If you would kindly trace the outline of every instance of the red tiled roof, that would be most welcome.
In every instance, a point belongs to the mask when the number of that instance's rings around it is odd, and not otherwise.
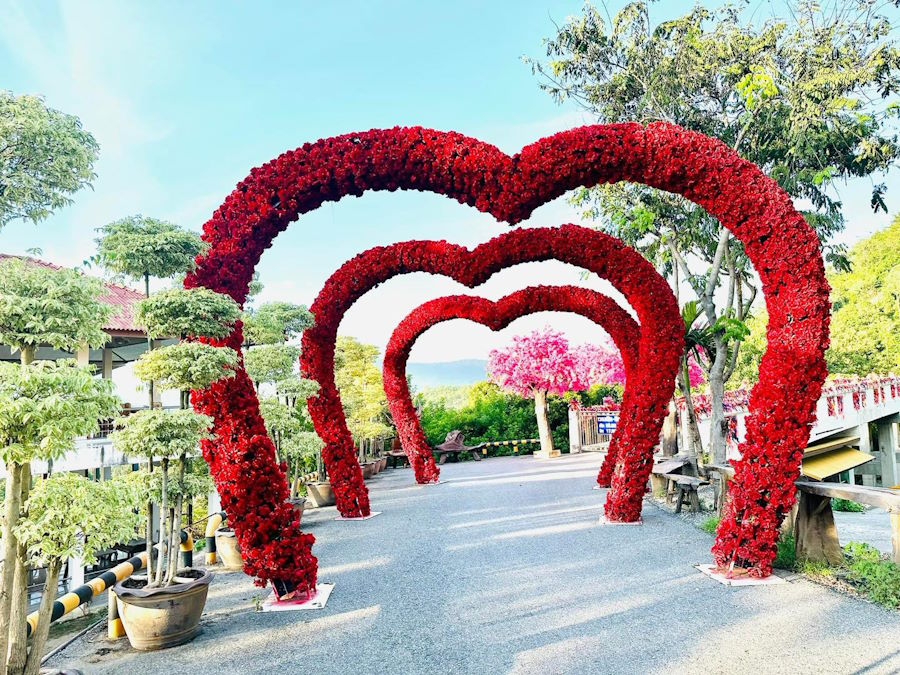
[[[144,298],[144,294],[127,287],[103,281],[106,290],[98,299],[103,303],[114,308],[114,313],[103,328],[107,332],[117,334],[144,335],[143,330],[134,324],[134,306],[136,302]],[[49,262],[26,256],[17,256],[0,253],[0,261],[12,258],[18,258],[30,265],[44,267],[50,269],[61,269],[61,266]]]

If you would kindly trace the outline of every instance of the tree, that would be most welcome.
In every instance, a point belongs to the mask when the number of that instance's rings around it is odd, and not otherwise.
[[[113,310],[97,301],[104,291],[101,281],[68,269],[56,269],[29,263],[21,259],[11,258],[0,262],[0,342],[19,352],[22,363],[29,363],[34,359],[36,348],[42,345],[73,353],[82,346],[100,347],[110,339],[103,329]]]
[[[896,216],[889,227],[860,242],[852,248],[849,254],[851,271],[834,271],[828,275],[832,288],[833,313],[831,327],[831,345],[826,355],[830,373],[866,375],[873,373],[900,372],[900,216]]]
[[[338,337],[336,342],[335,357],[335,383],[339,391],[348,427],[356,442],[366,439],[386,436],[391,433],[391,428],[386,422],[388,418],[387,401],[384,392],[381,371],[377,364],[379,352],[375,346],[363,344],[353,337]]]
[[[511,345],[502,350],[494,350],[490,352],[487,368],[490,379],[502,388],[525,398],[533,398],[541,446],[541,453],[546,457],[554,456],[552,435],[547,416],[547,394],[559,394],[587,389],[592,383],[581,379],[585,374],[579,366],[579,362],[564,335],[546,327],[541,331],[534,331],[528,335],[513,337]]]
[[[68,558],[77,557],[88,565],[96,563],[96,552],[131,538],[140,521],[135,511],[138,496],[122,481],[95,482],[71,473],[60,473],[38,482],[25,505],[26,516],[16,527],[15,534],[31,564],[41,564],[46,570],[36,628],[24,669],[25,675],[37,675],[49,631],[52,607],[56,598],[59,575],[63,564]]]
[[[281,344],[287,341],[298,338],[302,332],[313,325],[313,316],[305,306],[282,302],[274,302],[261,305],[258,309],[246,311],[242,317],[244,338],[247,345]]]
[[[72,361],[54,362],[36,362],[26,365],[0,363],[0,456],[7,467],[7,476],[2,536],[4,547],[3,579],[0,588],[0,641],[2,648],[0,659],[8,672],[20,673],[25,666],[27,597],[26,564],[28,559],[24,542],[19,541],[16,533],[27,515],[23,509],[28,500],[31,474],[30,461],[39,459],[46,461],[57,459],[72,448],[75,438],[97,432],[99,420],[111,418],[119,412],[120,402],[113,392],[112,382],[94,377],[90,369],[78,366]]]
[[[299,347],[281,344],[266,344],[244,349],[244,363],[247,374],[257,388],[263,383],[273,383],[289,379],[294,373],[294,368],[298,362],[301,351]]]
[[[730,4],[712,11],[697,5],[684,16],[653,26],[647,0],[628,3],[608,24],[597,10],[587,4],[581,16],[568,20],[546,44],[547,62],[530,62],[546,91],[559,101],[570,99],[592,112],[604,123],[668,121],[717,138],[760,167],[793,197],[808,201],[812,207],[805,215],[824,243],[843,226],[841,204],[834,191],[838,180],[887,171],[900,155],[900,145],[889,124],[900,108],[885,100],[900,89],[900,56],[890,23],[869,0],[841,0],[835,8],[801,0],[786,3],[791,20],[755,21]],[[579,191],[574,200],[600,221],[603,229],[638,248],[671,278],[677,294],[683,281],[697,298],[713,337],[709,381],[712,398],[711,447],[716,461],[724,460],[727,429],[724,416],[724,387],[735,368],[741,342],[723,321],[744,321],[759,285],[738,242],[715,219],[682,198],[641,186],[620,184]],[[873,187],[872,208],[884,209],[885,184]],[[835,265],[845,265],[842,247],[828,246],[827,256]]]
[[[164,348],[145,352],[135,365],[135,375],[145,382],[158,382],[162,387],[181,389],[181,410],[169,411],[152,408],[130,415],[113,435],[113,444],[126,455],[147,456],[150,474],[154,458],[161,458],[161,475],[159,488],[160,522],[159,546],[169,552],[167,561],[158,560],[155,578],[148,554],[148,586],[173,585],[177,568],[177,555],[185,497],[192,495],[186,480],[188,455],[194,452],[201,441],[209,438],[212,419],[188,409],[188,391],[205,389],[221,379],[234,376],[239,357],[233,349],[195,342],[184,342]],[[236,303],[226,296],[207,291],[199,292],[188,289],[162,292],[141,301],[136,312],[137,321],[153,336],[165,334],[222,340],[232,332],[239,313]],[[168,473],[171,458],[178,460],[178,482],[170,489]],[[152,504],[148,504],[147,515],[148,553],[152,526]],[[169,505],[170,492],[174,493],[174,506]]]
[[[151,278],[167,279],[193,269],[195,258],[206,250],[206,246],[197,234],[185,230],[174,224],[154,218],[137,215],[117,220],[99,229],[101,237],[97,239],[98,251],[94,260],[113,273],[123,275],[131,279],[144,281],[146,296],[150,295],[149,286]]]
[[[97,281],[71,270],[46,268],[15,259],[0,262],[0,342],[20,352],[23,382],[9,379],[10,393],[18,386],[31,387],[30,379],[46,373],[32,367],[37,345],[43,345],[65,351],[74,351],[83,346],[99,347],[109,339],[102,329],[111,312],[97,301],[103,286]],[[6,447],[0,449],[7,470],[3,530],[4,562],[0,590],[0,666],[9,657],[14,667],[22,667],[25,661],[25,626],[24,622],[26,577],[24,551],[18,544],[13,531],[22,514],[22,506],[27,499],[31,477],[31,461],[35,459],[51,459],[53,454],[68,449],[76,435],[66,436],[64,420],[61,427],[48,426],[47,433],[59,433],[66,447],[61,451],[50,439],[25,444],[13,438],[28,422],[27,418],[11,417]],[[59,400],[51,389],[38,389],[49,398],[48,407],[58,400],[74,405],[73,414],[79,414],[77,392],[67,387],[84,386],[85,401],[91,402],[98,391],[83,381],[91,375],[73,376],[63,369],[61,373],[45,379],[60,386]],[[85,421],[77,418],[73,422],[77,428],[83,422],[91,432],[97,428],[99,418],[113,416],[108,414]],[[10,403],[10,415],[23,408]],[[62,415],[68,414],[64,407],[54,411]],[[28,406],[28,401],[24,398],[20,406]],[[12,378],[8,370],[5,377]]]
[[[311,431],[311,422],[305,412],[305,407],[294,407],[275,398],[269,397],[260,399],[260,411],[266,426],[267,431],[275,446],[278,461],[287,464],[286,478],[291,487],[290,499],[296,499],[299,480],[304,471],[308,472],[314,470],[317,456],[324,445],[318,435]]]
[[[78,118],[47,107],[40,97],[28,95],[16,96],[7,91],[0,91],[0,228],[18,218],[37,223],[46,218],[55,210],[72,202],[71,195],[91,183],[95,176],[92,169],[98,155],[99,146],[93,136],[82,128]]]

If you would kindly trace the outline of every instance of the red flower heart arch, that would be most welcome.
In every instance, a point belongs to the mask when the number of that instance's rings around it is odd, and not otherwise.
[[[752,391],[742,459],[736,463],[728,510],[719,527],[714,552],[717,563],[751,567],[752,574],[767,576],[775,556],[778,525],[794,503],[796,478],[826,370],[823,356],[828,344],[829,294],[818,238],[776,183],[719,141],[665,123],[629,124],[583,126],[542,139],[510,157],[491,145],[458,134],[411,127],[354,133],[306,144],[251,171],[204,225],[204,238],[211,246],[184,283],[189,287],[201,285],[228,294],[242,303],[262,253],[291,221],[326,202],[372,190],[415,189],[446,195],[512,224],[524,219],[537,207],[575,188],[625,180],[680,194],[707,210],[740,240],[761,281],[768,311],[767,350],[761,361],[759,382]],[[260,418],[255,395],[245,375],[195,394],[197,408],[215,417],[217,438],[202,447],[226,508],[232,511],[248,574],[289,582],[307,590],[315,585],[315,560],[310,551],[313,538],[298,532],[285,499],[287,490]],[[240,326],[228,343],[240,347]]]
[[[494,301],[479,297],[461,295],[444,297],[422,304],[403,319],[393,332],[386,348],[383,369],[384,387],[391,413],[403,447],[414,470],[417,483],[437,482],[439,474],[431,449],[425,437],[410,395],[406,373],[407,362],[412,348],[421,335],[437,324],[455,319],[465,319],[479,323],[495,331],[501,330],[517,319],[530,314],[545,311],[569,312],[581,315],[604,328],[620,351],[628,381],[637,377],[638,349],[641,329],[628,312],[607,296],[586,288],[571,286],[536,286],[526,288]],[[603,465],[615,466],[615,437]]]
[[[683,347],[683,321],[670,287],[645,258],[608,234],[573,225],[559,227],[512,230],[472,249],[442,241],[411,241],[369,249],[345,263],[330,276],[310,308],[316,324],[303,333],[300,365],[303,376],[320,383],[319,393],[307,402],[315,428],[325,443],[322,453],[340,512],[352,517],[369,514],[369,501],[334,377],[334,353],[338,328],[347,311],[362,295],[396,275],[417,272],[445,275],[471,288],[481,284],[500,270],[526,262],[557,260],[585,268],[612,283],[633,307],[640,323],[639,365],[620,415],[616,448],[627,448],[610,484],[605,507],[607,518],[617,521],[638,521],[645,487],[652,463],[652,451],[657,441]]]

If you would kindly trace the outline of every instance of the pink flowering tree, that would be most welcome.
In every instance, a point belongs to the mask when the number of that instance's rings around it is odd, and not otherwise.
[[[624,363],[619,350],[613,345],[607,342],[598,344],[588,343],[576,347],[573,352],[579,374],[578,381],[585,383],[589,387],[596,384],[617,385],[626,386],[626,377]],[[688,361],[688,370],[690,385],[693,389],[704,382],[704,371],[692,354]]]
[[[547,394],[562,394],[586,389],[590,384],[582,378],[583,373],[575,354],[564,335],[547,327],[523,336],[515,336],[508,347],[490,352],[487,369],[490,379],[505,390],[534,400],[541,447],[541,456],[550,457],[560,454],[554,449],[547,414]]]

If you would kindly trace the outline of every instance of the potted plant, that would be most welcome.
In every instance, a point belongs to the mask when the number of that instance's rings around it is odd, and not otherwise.
[[[305,485],[309,502],[316,508],[335,505],[335,498],[326,471],[323,460],[320,447],[315,453],[316,469],[316,480],[307,482]]]
[[[127,456],[146,456],[149,468],[157,458],[161,469],[149,482],[148,501],[159,505],[160,523],[156,558],[148,557],[148,573],[145,579],[132,578],[116,585],[115,589],[126,634],[135,649],[156,649],[177,645],[192,639],[196,634],[212,576],[207,570],[178,570],[178,553],[185,500],[193,494],[186,471],[189,455],[195,453],[201,441],[209,438],[212,419],[188,409],[189,390],[201,390],[226,377],[232,377],[239,358],[234,350],[196,342],[181,343],[146,352],[134,366],[135,377],[162,388],[182,391],[178,410],[146,409],[126,418],[111,438],[117,449]],[[239,314],[236,304],[229,298],[205,289],[180,289],[157,293],[138,304],[136,319],[153,339],[163,336],[221,339],[230,333]],[[170,463],[176,461],[177,475],[170,480]]]

